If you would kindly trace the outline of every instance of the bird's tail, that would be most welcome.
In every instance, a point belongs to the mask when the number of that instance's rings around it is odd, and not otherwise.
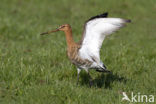
[[[101,62],[101,63],[98,69],[96,69],[96,71],[101,72],[111,73],[111,71],[109,71],[105,65]]]

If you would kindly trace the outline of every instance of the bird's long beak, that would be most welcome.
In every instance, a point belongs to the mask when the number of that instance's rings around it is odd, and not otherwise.
[[[40,35],[51,34],[49,33],[60,31],[59,28],[58,29],[46,32],[40,34]]]

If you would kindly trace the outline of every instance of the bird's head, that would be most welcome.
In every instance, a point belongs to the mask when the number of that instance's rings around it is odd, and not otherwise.
[[[65,24],[60,26],[56,29],[51,31],[50,31],[42,33],[40,34],[43,35],[48,34],[54,32],[60,31],[64,31],[64,32],[69,30],[70,28],[71,30],[71,26],[69,24]]]
[[[66,31],[70,29],[72,27],[68,24],[63,24],[65,25],[61,25],[58,29],[61,31]]]

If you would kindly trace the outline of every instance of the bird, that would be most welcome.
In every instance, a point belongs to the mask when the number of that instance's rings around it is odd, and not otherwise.
[[[73,64],[76,66],[77,70],[77,86],[79,82],[79,75],[81,71],[81,70],[85,70],[87,72],[89,79],[89,85],[92,86],[93,82],[92,78],[89,73],[89,70],[92,69],[97,70],[95,71],[102,72],[111,73],[100,59],[100,50],[105,37],[113,33],[126,25],[126,24],[131,22],[131,20],[129,19],[116,18],[108,17],[108,12],[104,12],[104,13],[94,16],[90,18],[85,22],[84,26],[84,30],[82,34],[82,37],[79,42],[75,42],[73,39],[72,29],[70,25],[68,24],[64,24],[60,26],[57,29],[39,34],[42,35],[49,34],[54,32],[63,31],[65,34],[67,46],[67,55],[72,64]]]

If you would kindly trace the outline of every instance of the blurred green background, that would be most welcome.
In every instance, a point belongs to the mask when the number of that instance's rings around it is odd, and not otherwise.
[[[121,104],[130,103],[126,101],[121,101],[122,96],[121,92],[126,92],[130,96],[131,92],[156,96],[156,29],[156,0],[81,0],[16,0],[1,0],[0,3],[0,104]],[[105,64],[113,73],[113,75],[104,74],[91,71],[91,75],[94,80],[94,85],[90,88],[88,84],[88,77],[84,71],[81,74],[79,86],[76,86],[77,71],[75,66],[70,63],[66,55],[66,45],[64,33],[60,32],[45,36],[40,36],[39,34],[48,30],[54,29],[63,24],[67,23],[71,25],[73,30],[74,40],[77,41],[81,38],[84,22],[91,17],[104,12],[109,12],[109,17],[118,17],[132,20],[131,24],[110,36],[105,39],[101,51],[101,58]]]

